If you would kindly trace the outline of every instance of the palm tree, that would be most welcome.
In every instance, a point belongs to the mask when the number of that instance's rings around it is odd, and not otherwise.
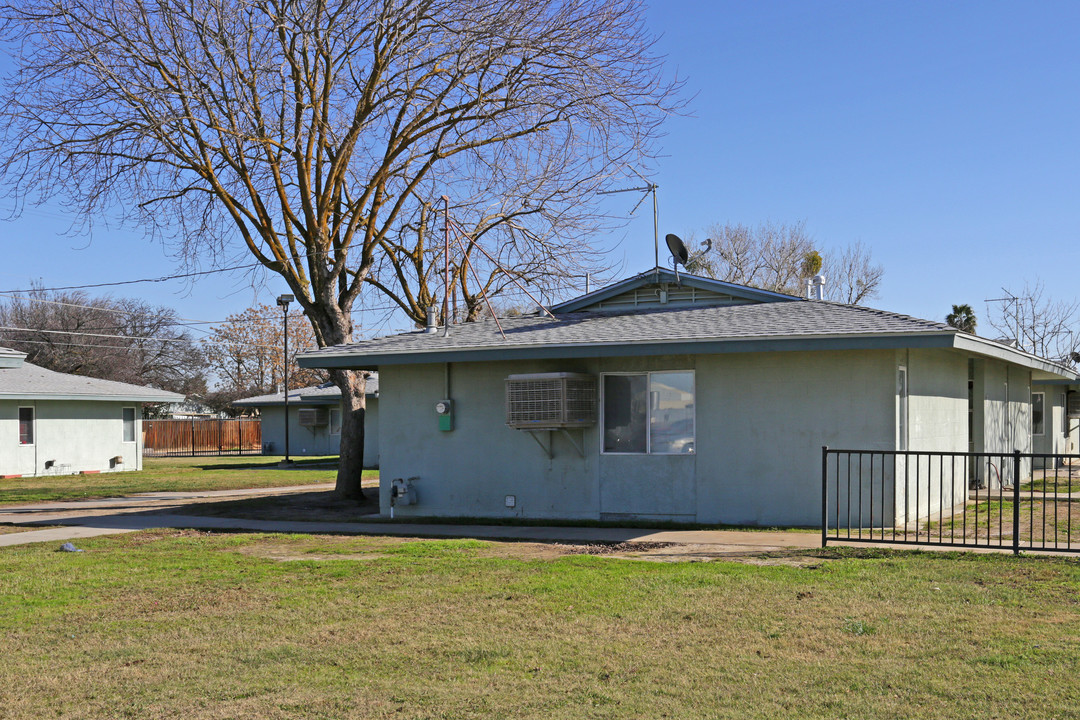
[[[948,325],[966,333],[975,334],[977,323],[976,317],[970,305],[964,304],[959,305],[952,305],[952,313],[946,316],[945,320]]]

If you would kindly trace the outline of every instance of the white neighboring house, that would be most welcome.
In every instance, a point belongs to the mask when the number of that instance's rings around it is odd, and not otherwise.
[[[296,456],[338,455],[340,449],[341,411],[340,389],[331,383],[289,390],[289,455]],[[232,402],[233,407],[256,408],[260,414],[264,454],[285,455],[285,410],[284,393],[271,394],[242,399]],[[370,468],[379,467],[379,380],[376,372],[367,379],[364,451],[364,466]]]
[[[0,347],[0,477],[107,472],[141,469],[143,443],[141,430],[142,404],[149,402],[181,402],[184,398],[180,394],[141,386],[56,372],[25,362],[26,354]]]

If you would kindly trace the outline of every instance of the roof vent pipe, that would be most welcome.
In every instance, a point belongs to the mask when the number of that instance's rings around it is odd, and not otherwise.
[[[813,276],[812,280],[813,290],[813,299],[819,301],[823,300],[823,290],[826,278],[823,274]]]
[[[432,334],[437,332],[437,323],[436,318],[437,309],[434,305],[427,308],[425,333]]]

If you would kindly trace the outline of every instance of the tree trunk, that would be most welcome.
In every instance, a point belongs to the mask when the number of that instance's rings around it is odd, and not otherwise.
[[[366,409],[366,374],[359,371],[336,370],[331,372],[332,379],[341,391],[342,421],[339,455],[339,465],[335,493],[339,498],[356,500],[363,502],[377,502],[377,498],[366,498],[361,486],[364,460],[365,425]]]

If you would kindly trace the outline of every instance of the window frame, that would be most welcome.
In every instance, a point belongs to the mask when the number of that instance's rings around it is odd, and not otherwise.
[[[130,444],[137,443],[138,439],[138,431],[137,429],[138,415],[137,409],[133,406],[125,406],[121,408],[122,434],[121,442],[124,444]],[[125,436],[126,434],[127,421],[124,415],[129,409],[132,413],[132,440],[127,440]]]
[[[18,408],[18,430],[17,435],[19,447],[33,447],[36,443],[36,406],[19,406]],[[29,410],[31,415],[30,420],[30,442],[26,443],[22,441],[22,410]]]
[[[332,436],[340,436],[341,432],[343,413],[340,407],[335,408],[331,407],[328,412],[328,434]],[[337,428],[335,432],[334,414],[337,413]]]
[[[696,421],[697,399],[696,369],[668,369],[664,370],[600,372],[600,386],[599,401],[600,405],[599,422],[599,450],[601,455],[624,456],[696,456],[697,425]],[[672,373],[690,373],[692,381],[693,409],[691,413],[693,448],[690,452],[653,452],[652,447],[652,375],[657,374],[670,374]],[[646,448],[644,452],[629,452],[609,451],[604,449],[604,437],[606,429],[606,388],[605,377],[610,376],[642,376],[646,376],[646,413],[645,426]]]
[[[1031,409],[1031,429],[1033,437],[1041,437],[1045,436],[1046,416],[1046,411],[1045,392],[1032,392],[1030,405]],[[1035,397],[1040,396],[1040,402],[1041,406],[1040,413],[1040,423],[1041,427],[1039,432],[1035,432]]]

